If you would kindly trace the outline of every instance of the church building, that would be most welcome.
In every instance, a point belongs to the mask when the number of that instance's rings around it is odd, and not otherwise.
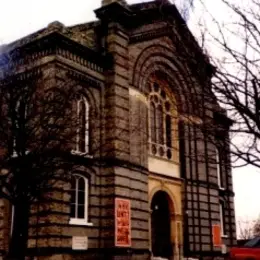
[[[158,0],[130,5],[125,0],[103,0],[99,9],[95,10],[96,21],[66,27],[58,22],[51,23],[43,29],[0,48],[0,84],[12,84],[13,80],[4,80],[2,57],[11,57],[15,51],[19,51],[9,76],[23,84],[24,81],[43,86],[50,83],[69,85],[78,93],[77,98],[76,113],[81,123],[72,153],[80,166],[73,174],[70,182],[62,182],[51,192],[48,201],[33,203],[30,208],[27,247],[28,259],[42,259],[141,260],[177,260],[185,258],[210,259],[214,257],[224,257],[236,242],[236,233],[234,209],[234,197],[228,140],[228,131],[232,123],[216,102],[211,90],[211,81],[215,70],[193,36],[175,5],[166,0]],[[12,232],[12,207],[6,199],[0,197],[0,254],[6,256]],[[205,130],[206,123],[214,127],[209,131]]]

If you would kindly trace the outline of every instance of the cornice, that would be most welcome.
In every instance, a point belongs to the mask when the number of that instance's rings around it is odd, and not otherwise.
[[[0,76],[0,86],[13,84],[14,83],[26,81],[34,79],[38,79],[42,75],[42,71],[41,68],[36,68],[16,74],[10,74],[3,77],[1,78]]]
[[[161,37],[166,36],[170,34],[172,34],[172,29],[164,27],[165,28],[161,28],[154,30],[150,30],[145,32],[141,32],[137,34],[134,34],[130,36],[129,43],[132,44],[136,43],[150,40]]]
[[[55,31],[39,39],[34,40],[22,46],[5,53],[0,54],[0,69],[1,67],[5,70],[11,70],[15,71],[17,67],[26,66],[26,65],[34,63],[35,61],[50,55],[61,56],[69,60],[76,62],[82,66],[90,68],[92,70],[102,73],[106,67],[106,66],[110,66],[111,60],[108,55],[104,55],[78,43],[75,41],[58,32]]]

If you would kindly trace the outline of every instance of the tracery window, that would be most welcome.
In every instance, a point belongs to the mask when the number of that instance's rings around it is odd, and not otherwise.
[[[172,113],[173,107],[172,103],[166,93],[160,85],[156,82],[152,83],[151,91],[149,99],[150,113],[150,153],[155,156],[159,156],[168,159],[173,159],[173,132],[172,121],[173,117]]]
[[[82,175],[75,174],[72,176],[71,189],[71,215],[70,224],[79,224],[79,225],[88,223],[88,204],[89,188],[89,184],[88,179],[82,176]]]

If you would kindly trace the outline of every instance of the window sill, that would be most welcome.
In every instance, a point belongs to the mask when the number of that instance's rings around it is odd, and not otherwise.
[[[93,223],[86,222],[88,221],[84,219],[70,219],[69,223],[70,225],[74,225],[89,226],[93,226]]]
[[[221,235],[221,238],[228,238],[228,235],[223,235],[225,234]]]
[[[87,153],[83,153],[78,151],[73,150],[70,152],[74,155],[82,156],[83,157],[92,159],[93,157],[94,156]]]
[[[219,190],[224,191],[226,189],[223,187],[219,186]]]

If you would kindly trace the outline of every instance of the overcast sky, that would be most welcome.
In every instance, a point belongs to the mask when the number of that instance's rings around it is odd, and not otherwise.
[[[101,0],[33,0],[0,0],[0,8],[1,12],[0,19],[0,43],[6,43],[15,40],[40,29],[47,26],[51,22],[58,20],[66,25],[70,25],[89,21],[95,19],[93,10],[101,6]],[[260,190],[259,186],[260,180],[260,173],[252,167],[244,167],[244,168],[233,170],[234,186],[236,195],[235,199],[236,205],[236,212],[237,218],[244,217],[256,218],[260,212],[260,203],[257,203],[260,196]],[[223,17],[228,16],[228,14],[217,2],[217,0],[206,0],[210,9],[213,10],[215,15]],[[147,1],[132,0],[128,0],[128,3],[146,2]],[[195,15],[200,16],[200,7],[195,10]]]

